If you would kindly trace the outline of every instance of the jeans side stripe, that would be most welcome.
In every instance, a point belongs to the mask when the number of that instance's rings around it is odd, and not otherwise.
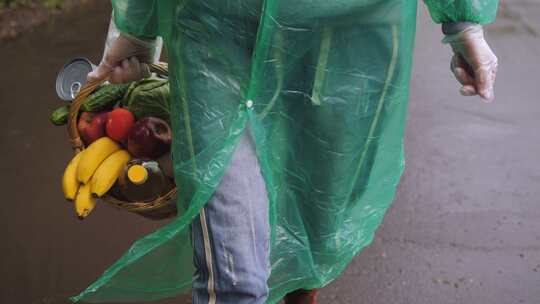
[[[216,304],[216,296],[214,286],[214,277],[212,259],[212,251],[209,236],[205,213],[205,209],[202,207],[200,214],[200,220],[202,228],[204,243],[205,253],[205,257],[209,275],[208,282],[209,304]]]

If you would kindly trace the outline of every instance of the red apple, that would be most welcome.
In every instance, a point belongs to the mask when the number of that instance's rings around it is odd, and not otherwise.
[[[144,117],[136,122],[128,137],[128,150],[135,158],[147,158],[156,159],[162,155],[169,151],[172,140],[172,133],[168,124],[162,119],[155,117]]]
[[[109,137],[119,142],[124,143],[127,139],[129,133],[133,127],[135,122],[134,116],[129,110],[121,108],[117,108],[110,112],[109,115],[106,126],[106,132]]]
[[[88,112],[83,112],[80,116],[77,127],[81,137],[86,146],[90,144],[97,139],[105,136],[105,125],[107,120],[108,114],[107,112],[100,112],[96,113]]]

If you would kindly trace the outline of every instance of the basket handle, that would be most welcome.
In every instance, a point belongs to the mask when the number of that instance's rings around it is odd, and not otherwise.
[[[84,148],[84,144],[82,140],[78,131],[77,124],[78,116],[80,108],[87,98],[93,91],[107,80],[107,78],[97,80],[93,80],[88,82],[82,87],[77,95],[70,105],[68,118],[68,122],[67,126],[69,139],[75,154],[83,150]],[[168,67],[167,63],[153,63],[148,65],[150,72],[155,73],[162,76],[168,76]]]

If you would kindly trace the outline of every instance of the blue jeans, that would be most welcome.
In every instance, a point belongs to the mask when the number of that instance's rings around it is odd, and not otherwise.
[[[255,147],[247,129],[241,138],[220,184],[210,201],[205,205],[200,214],[192,224],[192,235],[196,272],[193,279],[193,304],[254,304],[265,303],[268,293],[267,280],[270,272],[269,259],[269,242],[268,201],[265,184],[255,153]]]

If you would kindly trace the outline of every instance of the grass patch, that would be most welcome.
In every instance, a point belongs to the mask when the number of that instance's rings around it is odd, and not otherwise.
[[[26,7],[38,5],[51,9],[57,8],[61,8],[65,1],[66,0],[0,0],[0,9],[5,8],[9,8]]]

